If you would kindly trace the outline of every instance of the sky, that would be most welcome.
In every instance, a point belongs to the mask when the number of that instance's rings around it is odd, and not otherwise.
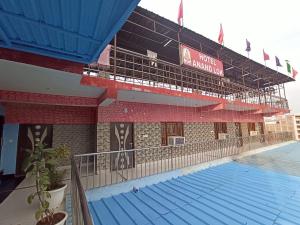
[[[278,70],[286,75],[287,72],[285,60],[289,60],[291,64],[299,73],[296,82],[289,83],[285,86],[291,112],[300,114],[300,11],[300,0],[287,0],[283,1],[277,0],[211,0],[207,1],[195,0],[183,0],[184,20],[184,26],[212,40],[217,41],[220,27],[220,23],[222,23],[224,34],[224,42],[225,46],[243,55],[247,56],[245,39],[247,38],[251,43],[251,47],[250,58],[260,63],[264,64],[263,57],[263,48],[270,56],[270,61],[267,61],[267,66],[276,70],[275,55],[278,56],[283,67]],[[177,22],[177,16],[180,0],[141,0],[139,5],[172,21]]]

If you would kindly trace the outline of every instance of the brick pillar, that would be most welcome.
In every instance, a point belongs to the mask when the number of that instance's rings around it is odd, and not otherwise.
[[[97,136],[96,134],[97,140],[97,152],[103,152],[110,151],[110,123],[98,123],[97,126]],[[110,164],[110,160],[108,155],[101,155],[101,157],[98,157],[97,162],[98,166],[97,167],[99,170],[99,166],[101,168],[108,168],[109,164]]]

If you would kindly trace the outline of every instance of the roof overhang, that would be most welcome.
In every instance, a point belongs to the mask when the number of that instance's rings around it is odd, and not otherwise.
[[[88,64],[97,60],[98,56],[126,21],[139,2],[141,0],[96,0],[84,1],[80,0],[64,1],[43,1],[37,0],[27,1],[12,0],[8,1],[1,1],[0,6],[0,47],[33,53],[46,56],[82,63]]]

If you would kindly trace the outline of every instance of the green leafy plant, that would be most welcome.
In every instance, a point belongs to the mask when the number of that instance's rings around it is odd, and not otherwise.
[[[34,193],[30,194],[27,199],[27,203],[31,204],[36,197],[40,204],[35,214],[35,218],[44,222],[45,223],[50,225],[54,224],[54,210],[49,208],[49,203],[47,200],[52,197],[48,191],[52,188],[61,185],[62,180],[65,171],[58,171],[57,168],[61,160],[68,158],[70,151],[68,147],[64,145],[60,146],[56,148],[44,148],[43,144],[39,144],[31,150],[26,150],[27,155],[23,163],[23,168],[25,172],[27,177],[33,177],[35,180],[35,185],[36,189]]]

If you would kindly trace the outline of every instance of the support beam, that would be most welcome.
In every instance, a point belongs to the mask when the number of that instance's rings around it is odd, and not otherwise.
[[[197,110],[200,112],[208,112],[215,111],[224,110],[225,108],[225,103],[218,103],[220,104],[216,104],[202,107],[198,107]]]
[[[117,99],[117,93],[116,89],[107,88],[105,92],[97,99],[97,102],[98,106],[108,106],[115,102]]]

